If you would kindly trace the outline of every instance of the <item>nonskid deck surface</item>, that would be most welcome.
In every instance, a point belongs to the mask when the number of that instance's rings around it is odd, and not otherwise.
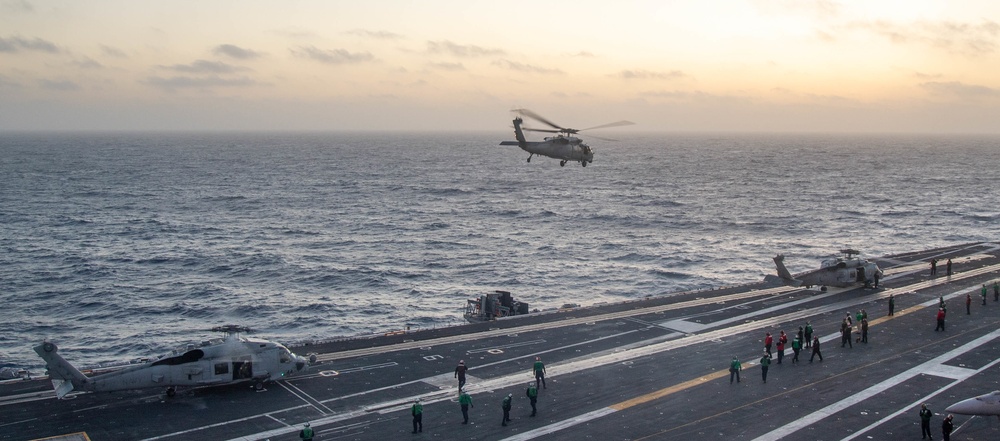
[[[162,439],[166,440],[239,439],[296,440],[303,423],[309,421],[321,439],[547,439],[603,439],[658,440],[703,438],[820,440],[909,438],[919,434],[918,404],[926,401],[935,413],[964,398],[1000,389],[1000,305],[991,295],[982,307],[979,286],[1000,278],[1000,244],[986,242],[875,259],[887,271],[881,289],[815,291],[755,284],[674,295],[458,327],[296,348],[298,352],[317,352],[322,363],[309,375],[271,384],[266,392],[252,393],[245,385],[187,390],[168,400],[161,391],[74,395],[72,399],[55,401],[47,381],[17,381],[0,384],[0,440],[24,440],[81,432],[100,440]],[[758,365],[765,332],[795,334],[808,320],[821,338],[823,359],[810,363],[808,349],[793,364],[790,344],[781,365],[774,359],[765,385]],[[1000,439],[1000,423],[993,417],[955,416],[956,439]],[[870,323],[869,343],[841,349],[838,331],[844,315],[866,309]],[[474,400],[469,424],[463,426],[453,371],[460,359],[470,367],[467,388]],[[545,362],[547,388],[539,390],[538,415],[532,418],[525,393],[535,356]],[[930,278],[927,260],[953,258],[955,274]],[[413,434],[409,406],[419,397],[424,405],[423,433]],[[941,296],[948,302],[947,331],[935,332],[934,314]],[[500,401],[509,393],[513,394],[512,422],[502,427]],[[733,355],[743,362],[742,382],[730,384],[728,366]],[[895,295],[896,315],[886,316],[888,295]],[[942,415],[935,415],[931,426],[939,437]],[[966,315],[965,294],[973,293],[971,314]]]

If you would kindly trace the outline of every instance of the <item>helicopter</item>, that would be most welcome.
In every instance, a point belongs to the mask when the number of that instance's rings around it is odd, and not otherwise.
[[[169,398],[175,395],[177,386],[195,387],[232,384],[242,382],[253,382],[253,390],[263,391],[265,382],[286,377],[307,370],[309,362],[304,358],[293,353],[281,344],[259,339],[242,337],[239,333],[252,332],[250,328],[234,325],[226,325],[211,329],[225,334],[224,338],[205,341],[198,345],[190,344],[157,358],[140,364],[88,377],[65,360],[59,353],[55,343],[44,341],[32,349],[44,360],[57,397],[62,400],[72,390],[100,392],[164,387]],[[311,362],[315,363],[315,355],[311,355]]]
[[[529,164],[534,155],[544,156],[560,160],[560,166],[564,166],[568,161],[578,161],[583,166],[593,162],[593,149],[579,138],[575,136],[579,131],[622,126],[635,124],[629,121],[620,121],[584,129],[565,128],[527,109],[517,109],[513,111],[518,113],[513,122],[516,141],[503,141],[499,145],[513,145],[518,146],[529,153],[527,160]],[[543,141],[527,141],[523,133],[525,131],[556,133],[558,136],[545,137]],[[522,115],[533,119],[552,127],[554,129],[535,129],[522,127],[523,122]],[[598,139],[612,141],[614,140],[593,136]]]
[[[778,255],[773,259],[776,265],[778,276],[768,275],[765,279],[769,281],[779,281],[790,286],[821,286],[821,290],[825,291],[827,286],[842,287],[849,287],[861,284],[868,288],[873,283],[877,288],[879,279],[883,276],[883,272],[875,263],[859,257],[860,252],[852,249],[844,249],[839,251],[846,256],[824,260],[821,264],[821,268],[792,276],[783,263],[784,255]]]

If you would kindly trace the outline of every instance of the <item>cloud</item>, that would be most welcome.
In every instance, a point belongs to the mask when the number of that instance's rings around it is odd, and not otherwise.
[[[576,53],[571,54],[569,55],[573,57],[588,58],[596,58],[596,55],[590,52],[586,51],[581,51]]]
[[[166,78],[155,76],[147,78],[143,83],[153,86],[165,89],[198,88],[225,87],[240,87],[253,86],[259,84],[254,80],[248,77],[232,78],[223,78],[215,75],[203,77],[177,76]]]
[[[43,79],[39,81],[40,86],[46,89],[58,91],[71,91],[80,90],[81,88],[79,85],[71,81],[65,80],[47,80]]]
[[[251,70],[250,69],[221,62],[205,60],[197,60],[189,64],[177,64],[170,66],[160,66],[163,68],[179,72],[190,73],[225,74]]]
[[[386,31],[374,31],[362,29],[357,29],[345,32],[345,34],[359,36],[367,38],[383,40],[396,40],[404,38],[402,35]]]
[[[21,50],[54,53],[60,52],[59,48],[54,44],[48,41],[39,38],[27,39],[17,36],[13,36],[9,38],[0,38],[0,52],[6,52],[10,53],[17,52]]]
[[[3,6],[4,10],[14,13],[31,13],[35,11],[34,6],[25,0],[12,0],[10,1],[4,1]]]
[[[976,56],[995,53],[998,47],[997,41],[1000,36],[1000,23],[985,19],[978,24],[950,21],[922,21],[906,25],[902,25],[889,21],[881,20],[870,22],[855,22],[848,25],[848,29],[856,29],[873,33],[886,39],[895,44],[919,44],[937,48],[953,53],[971,56]]]
[[[501,49],[489,48],[485,48],[473,45],[460,45],[447,40],[438,42],[432,41],[427,41],[427,52],[437,54],[447,54],[463,58],[504,55],[507,53]]]
[[[521,72],[541,74],[564,74],[563,70],[546,68],[536,66],[507,60],[499,60],[492,62],[493,65],[502,67],[507,69]]]
[[[11,88],[20,89],[22,84],[9,80],[9,78],[2,74],[0,74],[0,88]]]
[[[688,76],[679,70],[675,70],[668,72],[661,72],[642,70],[624,70],[613,76],[627,80],[640,79],[655,79],[670,80],[683,78]]]
[[[432,68],[440,70],[455,71],[462,71],[466,70],[465,66],[461,63],[455,63],[441,62],[439,63],[431,63],[427,64]]]
[[[914,72],[913,75],[915,78],[923,80],[939,79],[942,78],[942,74],[928,74],[920,72]]]
[[[922,88],[934,94],[941,95],[951,96],[963,99],[977,99],[987,97],[995,97],[1000,96],[1000,89],[991,88],[986,86],[966,84],[961,82],[956,82],[925,82],[918,85]]]
[[[128,58],[128,55],[124,52],[114,47],[109,46],[105,45],[100,45],[101,50],[103,54],[113,57],[118,58]]]
[[[224,55],[233,58],[244,60],[257,58],[261,56],[259,52],[249,49],[242,48],[231,44],[222,44],[213,48],[212,52],[217,55]]]
[[[313,60],[328,64],[355,64],[374,60],[374,56],[368,52],[360,52],[352,53],[344,49],[323,50],[312,46],[300,46],[298,50],[291,49],[292,54],[299,57]]]
[[[99,69],[104,67],[100,63],[88,57],[82,57],[84,58],[71,61],[71,64],[78,67],[86,69]]]

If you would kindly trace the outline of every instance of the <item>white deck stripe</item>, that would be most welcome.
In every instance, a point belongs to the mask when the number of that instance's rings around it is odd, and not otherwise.
[[[935,370],[944,371],[939,368],[941,364],[960,355],[975,349],[1000,336],[1000,330],[996,330],[926,362],[910,369],[839,401],[803,417],[797,419],[793,422],[755,439],[755,441],[761,441],[778,440],[824,419],[889,389],[920,374],[926,374],[935,375]],[[956,383],[968,378],[980,370],[965,369],[965,375],[961,378],[955,378]]]
[[[510,437],[504,439],[504,441],[525,441],[551,434],[566,428],[582,423],[586,423],[598,418],[604,417],[617,411],[609,407],[605,407],[594,411],[579,415],[570,419],[557,422],[553,424],[535,429]]]

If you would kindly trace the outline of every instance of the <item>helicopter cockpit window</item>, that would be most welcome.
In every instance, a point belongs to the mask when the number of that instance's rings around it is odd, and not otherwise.
[[[288,350],[282,350],[284,351],[280,351],[280,362],[283,363],[287,363],[291,362],[292,357]]]

